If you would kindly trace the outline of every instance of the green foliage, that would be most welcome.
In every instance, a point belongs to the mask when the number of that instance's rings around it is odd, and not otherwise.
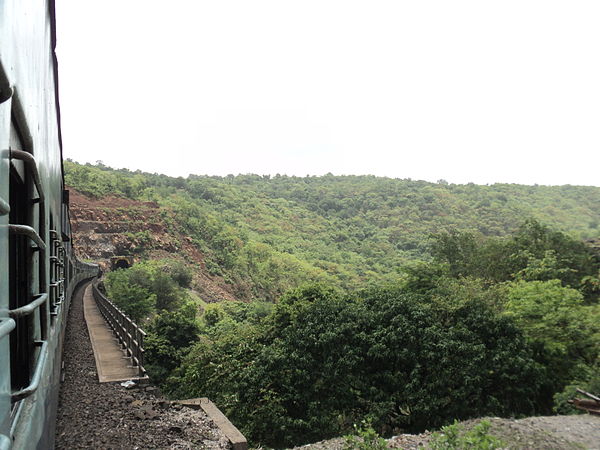
[[[508,300],[505,306],[505,314],[514,319],[526,336],[540,351],[538,359],[546,366],[554,390],[561,390],[566,383],[578,377],[582,366],[592,366],[599,356],[600,346],[600,325],[597,320],[600,315],[599,306],[585,306],[581,293],[574,289],[562,287],[559,280],[529,282],[521,281],[511,283],[508,288]]]
[[[489,433],[491,425],[489,421],[483,420],[470,430],[465,430],[456,420],[453,425],[444,426],[440,432],[434,433],[428,446],[432,450],[491,450],[503,448],[506,444],[499,439]]]
[[[369,379],[381,387],[381,402],[394,400],[399,417],[389,417],[390,425],[418,429],[442,425],[449,417],[460,418],[492,414],[529,413],[535,411],[542,374],[532,359],[532,354],[518,330],[510,321],[500,318],[484,303],[478,299],[465,299],[455,296],[461,292],[438,293],[435,297],[419,296],[400,290],[388,288],[367,292],[363,298],[370,316],[372,332],[376,338],[369,347],[370,358],[366,365],[370,368]]]
[[[183,263],[174,261],[147,262],[107,275],[108,294],[134,318],[150,321],[146,345],[149,370],[165,391],[176,397],[209,396],[253,441],[280,447],[346,434],[363,417],[372,417],[372,427],[360,429],[362,440],[354,444],[378,446],[376,431],[398,429],[415,431],[444,425],[451,420],[487,415],[517,415],[548,412],[554,394],[560,409],[570,385],[595,386],[600,342],[599,321],[600,261],[580,239],[597,235],[600,218],[600,188],[568,186],[558,187],[506,185],[480,186],[349,176],[300,177],[243,175],[222,177],[192,176],[185,179],[65,162],[67,184],[92,196],[114,195],[157,202],[169,233],[187,238],[202,253],[206,271],[230,284],[232,293],[249,302],[230,302],[206,306],[199,322],[186,290],[193,276]],[[499,443],[487,438],[485,426],[473,432],[448,428],[439,448],[492,448]],[[130,234],[141,254],[151,236],[143,232]],[[448,435],[457,447],[448,447]]]
[[[578,388],[600,397],[600,362],[590,368],[584,367],[580,367],[580,372],[575,380],[570,384],[565,387],[563,391],[554,395],[554,412],[557,414],[584,414],[584,412],[576,408],[567,402],[574,398],[584,398],[584,396],[576,392]]]
[[[228,301],[215,304],[208,305],[202,317],[201,333],[212,337],[227,333],[234,332],[240,324],[257,325],[269,315],[273,308],[273,303],[260,301],[247,302],[235,301]]]
[[[457,277],[478,274],[479,264],[482,257],[481,243],[472,233],[452,231],[453,232],[439,234],[433,236],[434,240],[432,244],[431,253],[437,261],[447,264],[451,276]]]
[[[172,279],[181,287],[185,288],[189,288],[191,284],[192,280],[192,272],[190,268],[185,264],[181,261],[170,261],[168,267],[168,271]]]
[[[176,348],[182,348],[187,347],[198,339],[199,328],[195,320],[195,309],[193,305],[188,305],[187,307],[179,309],[175,311],[164,311],[160,314],[156,316],[148,328],[149,332],[156,334],[167,340],[169,344]]]
[[[209,395],[252,440],[279,447],[317,440],[347,432],[353,423],[365,416],[373,417],[377,427],[402,428],[417,430],[442,424],[453,417],[469,417],[487,414],[517,414],[534,412],[540,381],[540,373],[523,338],[509,320],[500,318],[481,302],[467,301],[448,311],[432,300],[394,287],[372,289],[354,297],[346,297],[323,285],[317,285],[291,291],[276,305],[271,315],[255,324],[237,322],[228,331],[205,336],[193,346],[173,381],[179,388],[173,395],[185,396]]]
[[[88,164],[84,166],[67,159],[64,163],[65,173],[65,183],[69,186],[77,188],[79,191],[91,196],[99,198],[109,195],[119,195],[127,197],[136,197],[142,194],[148,185],[147,177],[138,171],[134,173],[127,171],[115,171],[105,166],[99,161],[96,166]]]
[[[105,281],[108,296],[136,322],[145,322],[144,327],[148,333],[145,342],[145,367],[154,382],[158,384],[165,383],[173,370],[177,368],[188,351],[188,347],[198,339],[199,328],[195,320],[196,305],[190,302],[183,286],[189,285],[192,273],[180,263],[169,260],[156,260],[138,263],[127,269],[121,269],[107,273]]]
[[[516,279],[528,281],[542,281],[558,279],[566,286],[580,288],[586,283],[590,284],[589,294],[594,295],[593,283],[597,276],[600,265],[598,259],[582,242],[541,224],[535,220],[529,219],[524,222],[515,234],[508,238],[491,238],[467,232],[456,231],[434,235],[431,250],[436,262],[448,264],[449,274],[454,277],[471,276],[488,280],[492,282],[500,282]]]
[[[186,291],[178,283],[187,281],[176,268],[175,279],[172,271],[174,266],[170,259],[137,263],[129,269],[120,269],[107,274],[105,283],[109,297],[129,315],[136,321],[142,320],[156,312],[163,310],[173,311],[183,305],[187,299]]]
[[[131,233],[131,232],[124,233],[132,245],[132,249],[134,253],[142,254],[147,250],[148,246],[152,241],[152,234],[147,230],[142,231],[138,232]]]
[[[584,277],[597,275],[600,268],[598,259],[584,243],[561,232],[554,230],[532,219],[524,222],[511,240],[516,253],[510,256],[517,261],[518,267],[522,269],[530,268],[525,272],[527,281],[557,279],[562,281],[563,285],[575,288],[579,288]]]
[[[582,292],[587,303],[599,303],[600,295],[600,278],[597,276],[586,276],[582,278],[581,283],[580,292]]]
[[[161,385],[166,382],[172,370],[176,368],[178,364],[181,360],[183,355],[175,348],[171,345],[167,339],[154,333],[149,333],[144,340],[145,358],[145,368],[153,383],[157,385]]]
[[[377,432],[373,428],[371,423],[364,420],[360,426],[354,425],[354,434],[345,436],[344,439],[344,450],[384,450],[388,448],[385,439],[381,438]]]
[[[107,274],[105,282],[108,297],[130,317],[137,323],[147,318],[154,310],[156,302],[156,295],[152,293],[147,287],[147,283],[138,283],[132,280],[138,280],[143,278],[145,274],[137,269],[132,268],[125,270],[118,270]]]
[[[152,275],[150,289],[156,294],[156,307],[157,311],[166,310],[173,310],[180,306],[184,292],[177,284],[177,283],[167,272],[160,270],[154,270]]]
[[[198,340],[199,328],[195,320],[195,308],[193,304],[174,311],[164,311],[156,316],[147,329],[148,335],[145,342],[146,369],[155,384],[165,383],[173,370],[177,368],[189,350],[190,346]]]
[[[581,249],[560,232],[550,232],[534,221],[519,230],[520,239],[495,239],[515,232],[526,217],[532,217],[578,238],[597,236],[600,217],[600,188],[565,186],[557,187],[496,184],[491,186],[463,185],[359,176],[300,177],[244,175],[221,177],[191,176],[186,179],[112,169],[102,165],[80,165],[66,161],[66,184],[92,196],[117,195],[158,202],[171,232],[189,236],[205,257],[206,266],[211,274],[222,276],[232,284],[240,298],[275,300],[286,290],[308,282],[326,282],[348,290],[367,283],[393,280],[400,266],[410,261],[428,258],[428,237],[433,233],[458,234],[437,257],[445,259],[453,276],[471,276],[496,281],[512,280],[517,272],[531,265],[530,271],[521,274],[522,279],[550,279],[550,273],[536,274],[556,258],[557,268],[563,270],[560,280],[577,289],[585,276],[598,278],[598,266],[588,266]],[[494,237],[483,245],[484,237]],[[449,251],[454,244],[456,253]]]

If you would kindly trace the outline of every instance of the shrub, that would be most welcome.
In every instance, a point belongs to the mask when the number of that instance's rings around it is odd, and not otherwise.
[[[464,302],[451,309],[445,308],[423,296],[415,295],[397,288],[373,289],[355,297],[347,298],[324,286],[310,286],[290,292],[278,303],[270,316],[255,325],[231,321],[230,327],[197,343],[185,359],[180,374],[181,396],[209,395],[251,440],[275,447],[291,446],[344,434],[362,417],[372,417],[374,429],[404,429],[419,431],[427,427],[440,426],[452,418],[533,413],[538,399],[541,374],[522,335],[509,319],[500,317],[481,302]]]
[[[348,435],[344,437],[344,450],[384,450],[388,448],[385,439],[381,438],[377,432],[373,428],[370,421],[363,421],[360,426],[354,425],[355,433],[352,435]]]
[[[596,319],[600,314],[600,308],[596,305],[585,306],[582,294],[574,289],[563,287],[558,279],[549,281],[517,282],[508,284],[508,301],[505,307],[507,316],[513,318],[530,342],[538,348],[537,360],[548,368],[548,381],[552,392],[561,391],[568,382],[581,377],[582,367],[591,367],[598,357],[600,346],[600,326]]]
[[[491,425],[489,421],[483,420],[469,431],[465,430],[456,420],[453,425],[444,426],[440,432],[434,433],[428,447],[432,450],[490,450],[499,449],[506,445],[504,442],[490,434],[489,431]]]
[[[152,293],[149,289],[131,280],[138,277],[140,274],[138,269],[130,268],[132,269],[123,269],[108,273],[106,276],[105,284],[108,297],[130,317],[137,323],[148,317],[154,310],[156,302],[156,295]]]

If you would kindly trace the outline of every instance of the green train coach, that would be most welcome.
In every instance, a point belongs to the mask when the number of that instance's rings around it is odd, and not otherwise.
[[[0,0],[0,449],[52,448],[61,371],[61,359],[66,320],[72,293],[78,283],[98,274],[98,266],[77,261],[73,253],[68,203],[69,197],[64,185],[55,45],[55,18],[53,1],[29,0]]]

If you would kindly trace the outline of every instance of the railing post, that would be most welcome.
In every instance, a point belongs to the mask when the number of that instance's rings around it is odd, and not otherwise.
[[[112,302],[99,291],[96,283],[94,283],[92,289],[94,298],[102,315],[107,323],[112,329],[118,339],[120,344],[130,358],[133,366],[137,366],[140,377],[145,378],[146,374],[144,367],[144,350],[143,346],[146,333],[134,322],[126,315]]]

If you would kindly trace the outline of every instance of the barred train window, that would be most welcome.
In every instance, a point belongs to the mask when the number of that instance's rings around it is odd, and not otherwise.
[[[45,251],[41,245],[32,245],[32,238],[22,234],[22,230],[15,227],[9,236],[9,306],[11,310],[25,306],[32,302],[36,296],[45,294],[47,290]],[[27,164],[15,157],[10,160],[9,199],[10,205],[9,224],[30,227],[43,242],[46,238],[45,205],[43,193],[38,191],[42,187],[38,177],[34,177],[37,173],[37,168]],[[14,317],[16,326],[10,335],[11,389],[19,390],[28,385],[33,374],[36,356],[36,341],[46,340],[48,333],[48,308],[46,301],[30,313],[20,317]],[[13,98],[13,106],[9,144],[10,150],[26,150],[31,152],[32,146],[24,117],[19,107],[18,99]]]
[[[32,283],[33,273],[32,269],[33,255],[30,242],[26,236],[11,234],[9,241],[9,308],[15,309],[25,305],[32,300]],[[10,335],[11,389],[17,390],[26,386],[30,381],[34,355],[33,340],[34,328],[34,315],[29,315],[15,320],[17,325]],[[28,182],[24,164],[20,161],[12,160],[10,168],[10,208],[9,223],[20,225],[30,225],[32,221],[31,189]],[[15,126],[11,123],[10,149],[22,149],[22,140]]]

